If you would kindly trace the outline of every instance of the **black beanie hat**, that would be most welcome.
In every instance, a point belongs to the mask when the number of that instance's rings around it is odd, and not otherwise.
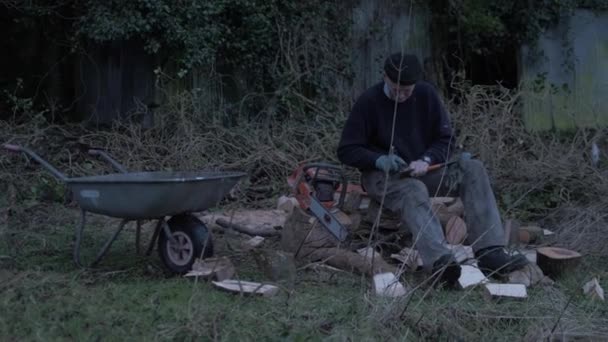
[[[414,55],[408,54],[394,53],[387,58],[384,65],[384,70],[389,79],[395,83],[399,83],[401,85],[412,85],[422,78],[422,68],[418,58]]]

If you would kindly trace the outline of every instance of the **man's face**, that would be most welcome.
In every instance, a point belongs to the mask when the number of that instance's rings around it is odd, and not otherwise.
[[[384,80],[388,87],[390,98],[399,102],[405,102],[411,95],[415,87],[415,84],[409,85],[407,86],[403,85],[399,85],[390,80],[385,74],[384,76]]]

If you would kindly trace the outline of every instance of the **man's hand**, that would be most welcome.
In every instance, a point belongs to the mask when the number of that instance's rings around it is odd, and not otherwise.
[[[424,175],[428,172],[429,164],[426,162],[421,160],[417,160],[410,163],[408,167],[411,170],[410,175],[414,177],[419,177]]]
[[[385,155],[381,156],[376,160],[375,164],[376,168],[385,172],[389,172],[393,171],[394,172],[398,171],[408,164],[404,160],[393,153],[392,155]]]

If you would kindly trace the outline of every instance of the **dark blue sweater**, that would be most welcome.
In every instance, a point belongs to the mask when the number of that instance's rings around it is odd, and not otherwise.
[[[440,163],[447,160],[454,141],[452,129],[447,112],[436,91],[433,86],[425,82],[418,82],[409,98],[404,102],[397,105],[394,143],[395,152],[408,163],[426,156],[431,159],[431,164]],[[380,82],[367,90],[360,96],[353,107],[344,127],[338,149],[338,158],[342,163],[363,170],[374,169],[376,158],[389,153],[395,101],[388,98],[383,91],[384,82]]]

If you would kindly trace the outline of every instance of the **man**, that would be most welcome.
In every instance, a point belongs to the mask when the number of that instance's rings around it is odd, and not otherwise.
[[[485,168],[480,161],[463,159],[449,167],[427,173],[429,166],[448,160],[454,139],[448,114],[433,86],[421,80],[422,69],[417,56],[397,53],[386,58],[384,69],[384,80],[365,91],[357,100],[344,127],[338,149],[338,158],[345,164],[358,168],[362,173],[362,184],[372,199],[380,201],[386,188],[384,207],[400,215],[402,223],[412,231],[414,242],[426,267],[450,285],[455,285],[462,270],[445,244],[444,233],[437,218],[432,213],[429,193],[435,196],[455,195],[461,198],[465,207],[465,216],[469,233],[467,239],[471,243],[481,269],[488,273],[507,274],[526,265],[528,260],[520,255],[511,257],[504,249],[504,233],[496,203]],[[409,177],[399,177],[399,171],[410,170]]]

